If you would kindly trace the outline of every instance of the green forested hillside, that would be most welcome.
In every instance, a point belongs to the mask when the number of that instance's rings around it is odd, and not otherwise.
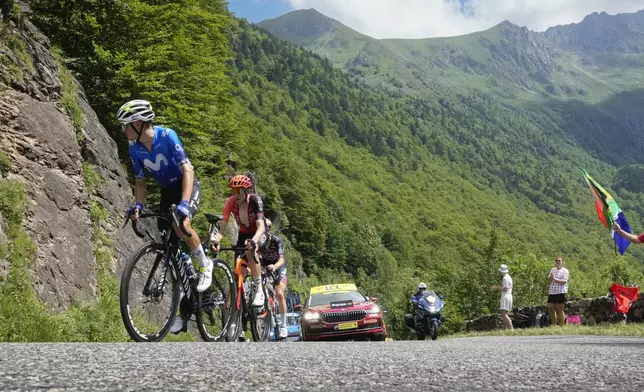
[[[608,266],[613,258],[610,239],[598,224],[585,186],[579,176],[579,165],[591,168],[608,185],[616,169],[593,158],[559,127],[567,120],[555,112],[540,112],[507,106],[486,93],[463,95],[444,91],[433,100],[370,89],[348,79],[341,71],[325,69],[327,60],[280,43],[242,23],[232,46],[237,56],[235,63],[242,99],[272,133],[257,153],[278,166],[287,158],[292,172],[304,171],[293,185],[299,189],[310,189],[311,174],[316,177],[311,195],[283,205],[290,224],[302,208],[306,217],[318,216],[319,242],[307,251],[308,244],[295,244],[303,254],[307,273],[323,266],[332,266],[324,256],[322,241],[325,237],[327,249],[352,238],[361,242],[359,228],[343,232],[335,229],[358,217],[358,227],[373,223],[385,248],[373,260],[394,258],[396,268],[381,278],[396,276],[397,291],[419,279],[429,280],[454,293],[463,313],[470,317],[486,306],[495,306],[495,296],[488,300],[487,285],[496,278],[494,264],[503,258],[519,269],[520,278],[531,282],[516,296],[527,303],[541,300],[538,286],[545,287],[538,270],[545,268],[540,257],[560,253],[572,256],[573,269],[586,270],[584,277],[579,270],[577,292],[604,293],[603,279],[611,279]],[[293,143],[297,157],[275,156],[263,146]],[[351,274],[355,263],[349,249],[344,264],[335,252],[331,260]],[[378,266],[361,261],[365,274],[379,273]],[[300,241],[303,234],[308,241],[310,233],[299,233],[286,225],[285,231]],[[338,201],[343,204],[342,214],[332,214]],[[402,306],[406,293],[392,299]],[[637,215],[632,214],[632,224],[639,226]],[[377,285],[385,283],[375,280],[373,290],[380,291]],[[317,204],[318,213],[309,209]],[[387,246],[392,239],[395,247]]]
[[[546,296],[546,275],[556,255],[563,254],[572,273],[571,293],[604,294],[612,280],[640,279],[642,251],[633,246],[624,258],[616,258],[610,238],[594,215],[593,202],[579,171],[581,165],[607,187],[615,183],[625,190],[616,195],[634,228],[642,228],[641,193],[628,181],[642,169],[618,170],[612,163],[619,153],[606,149],[607,159],[593,154],[565,129],[578,113],[556,108],[519,108],[483,91],[472,92],[436,87],[434,95],[421,95],[370,87],[332,66],[329,60],[274,38],[241,20],[231,19],[223,1],[190,0],[158,2],[127,0],[121,3],[105,2],[34,0],[32,5],[37,23],[63,50],[101,120],[123,147],[122,160],[129,164],[113,115],[124,100],[141,97],[153,101],[161,123],[175,128],[184,141],[204,189],[204,210],[219,211],[226,195],[225,173],[255,170],[267,208],[288,241],[291,286],[301,291],[314,284],[351,279],[387,306],[391,330],[397,337],[406,334],[401,320],[415,286],[421,279],[446,296],[450,330],[461,328],[463,320],[497,308],[497,295],[487,289],[501,278],[496,270],[502,261],[509,265],[514,277],[516,305],[542,303]],[[142,20],[150,24],[140,29]]]
[[[644,74],[641,70],[644,63],[644,10],[630,14],[609,15],[596,13],[589,15],[580,23],[549,28],[545,33],[534,32],[506,21],[487,30],[456,37],[421,39],[388,39],[378,40],[362,35],[314,10],[314,9],[294,11],[278,18],[261,22],[259,26],[277,36],[326,57],[336,66],[372,85],[381,86],[400,94],[435,97],[444,95],[446,89],[468,95],[481,93],[493,96],[503,104],[521,111],[525,109],[558,118],[556,128],[573,138],[577,144],[598,159],[618,166],[640,162],[644,146],[639,136],[644,130],[641,108],[644,101]]]

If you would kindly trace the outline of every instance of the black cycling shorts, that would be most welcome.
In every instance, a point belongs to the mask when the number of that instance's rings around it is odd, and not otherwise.
[[[275,286],[280,285],[280,284],[287,285],[287,270],[285,266],[284,266],[273,272],[275,284]]]
[[[235,247],[245,247],[246,240],[248,240],[252,239],[255,234],[256,233],[243,233],[239,232],[238,234],[238,238],[237,243]],[[244,250],[240,251],[235,251],[235,259],[239,258],[245,254]],[[261,236],[259,243],[257,243],[257,245],[260,249],[262,247],[265,240],[265,236]],[[260,256],[261,258],[261,253]]]
[[[565,304],[567,300],[565,292],[560,294],[550,294],[548,297],[548,302],[546,303],[561,304]]]
[[[182,184],[181,183],[169,188],[163,188],[161,191],[161,196],[159,206],[159,211],[164,213],[169,211],[170,206],[174,204],[178,205],[182,200]],[[193,183],[192,191],[189,202],[189,218],[191,221],[198,211],[201,198],[201,193],[200,184],[197,178],[195,176]],[[171,224],[165,220],[159,219],[158,222],[158,228],[160,232],[171,227]]]

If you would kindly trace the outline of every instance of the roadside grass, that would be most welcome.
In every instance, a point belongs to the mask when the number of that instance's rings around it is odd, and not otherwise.
[[[442,338],[455,338],[474,337],[497,336],[533,336],[556,335],[594,335],[617,336],[631,336],[644,337],[644,324],[629,323],[624,325],[620,324],[611,324],[592,326],[568,325],[562,327],[556,326],[552,326],[545,328],[529,328],[515,329],[510,331],[498,329],[500,330],[476,332],[463,332],[439,337]]]

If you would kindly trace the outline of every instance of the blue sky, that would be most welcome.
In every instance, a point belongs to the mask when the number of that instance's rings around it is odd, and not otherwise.
[[[228,9],[236,15],[236,16],[245,18],[250,22],[256,23],[266,19],[271,19],[282,15],[294,10],[294,9],[287,0],[229,0]]]
[[[238,17],[246,18],[250,22],[256,23],[266,19],[270,19],[278,17],[295,9],[288,0],[228,0],[228,9]],[[470,0],[459,0],[461,7]]]

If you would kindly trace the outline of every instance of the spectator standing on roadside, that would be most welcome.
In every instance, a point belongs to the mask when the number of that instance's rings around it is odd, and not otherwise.
[[[557,324],[561,326],[565,325],[564,307],[567,299],[569,272],[564,266],[564,260],[561,256],[556,258],[555,267],[551,269],[548,277],[551,283],[549,288],[548,305],[550,316],[550,325]]]

